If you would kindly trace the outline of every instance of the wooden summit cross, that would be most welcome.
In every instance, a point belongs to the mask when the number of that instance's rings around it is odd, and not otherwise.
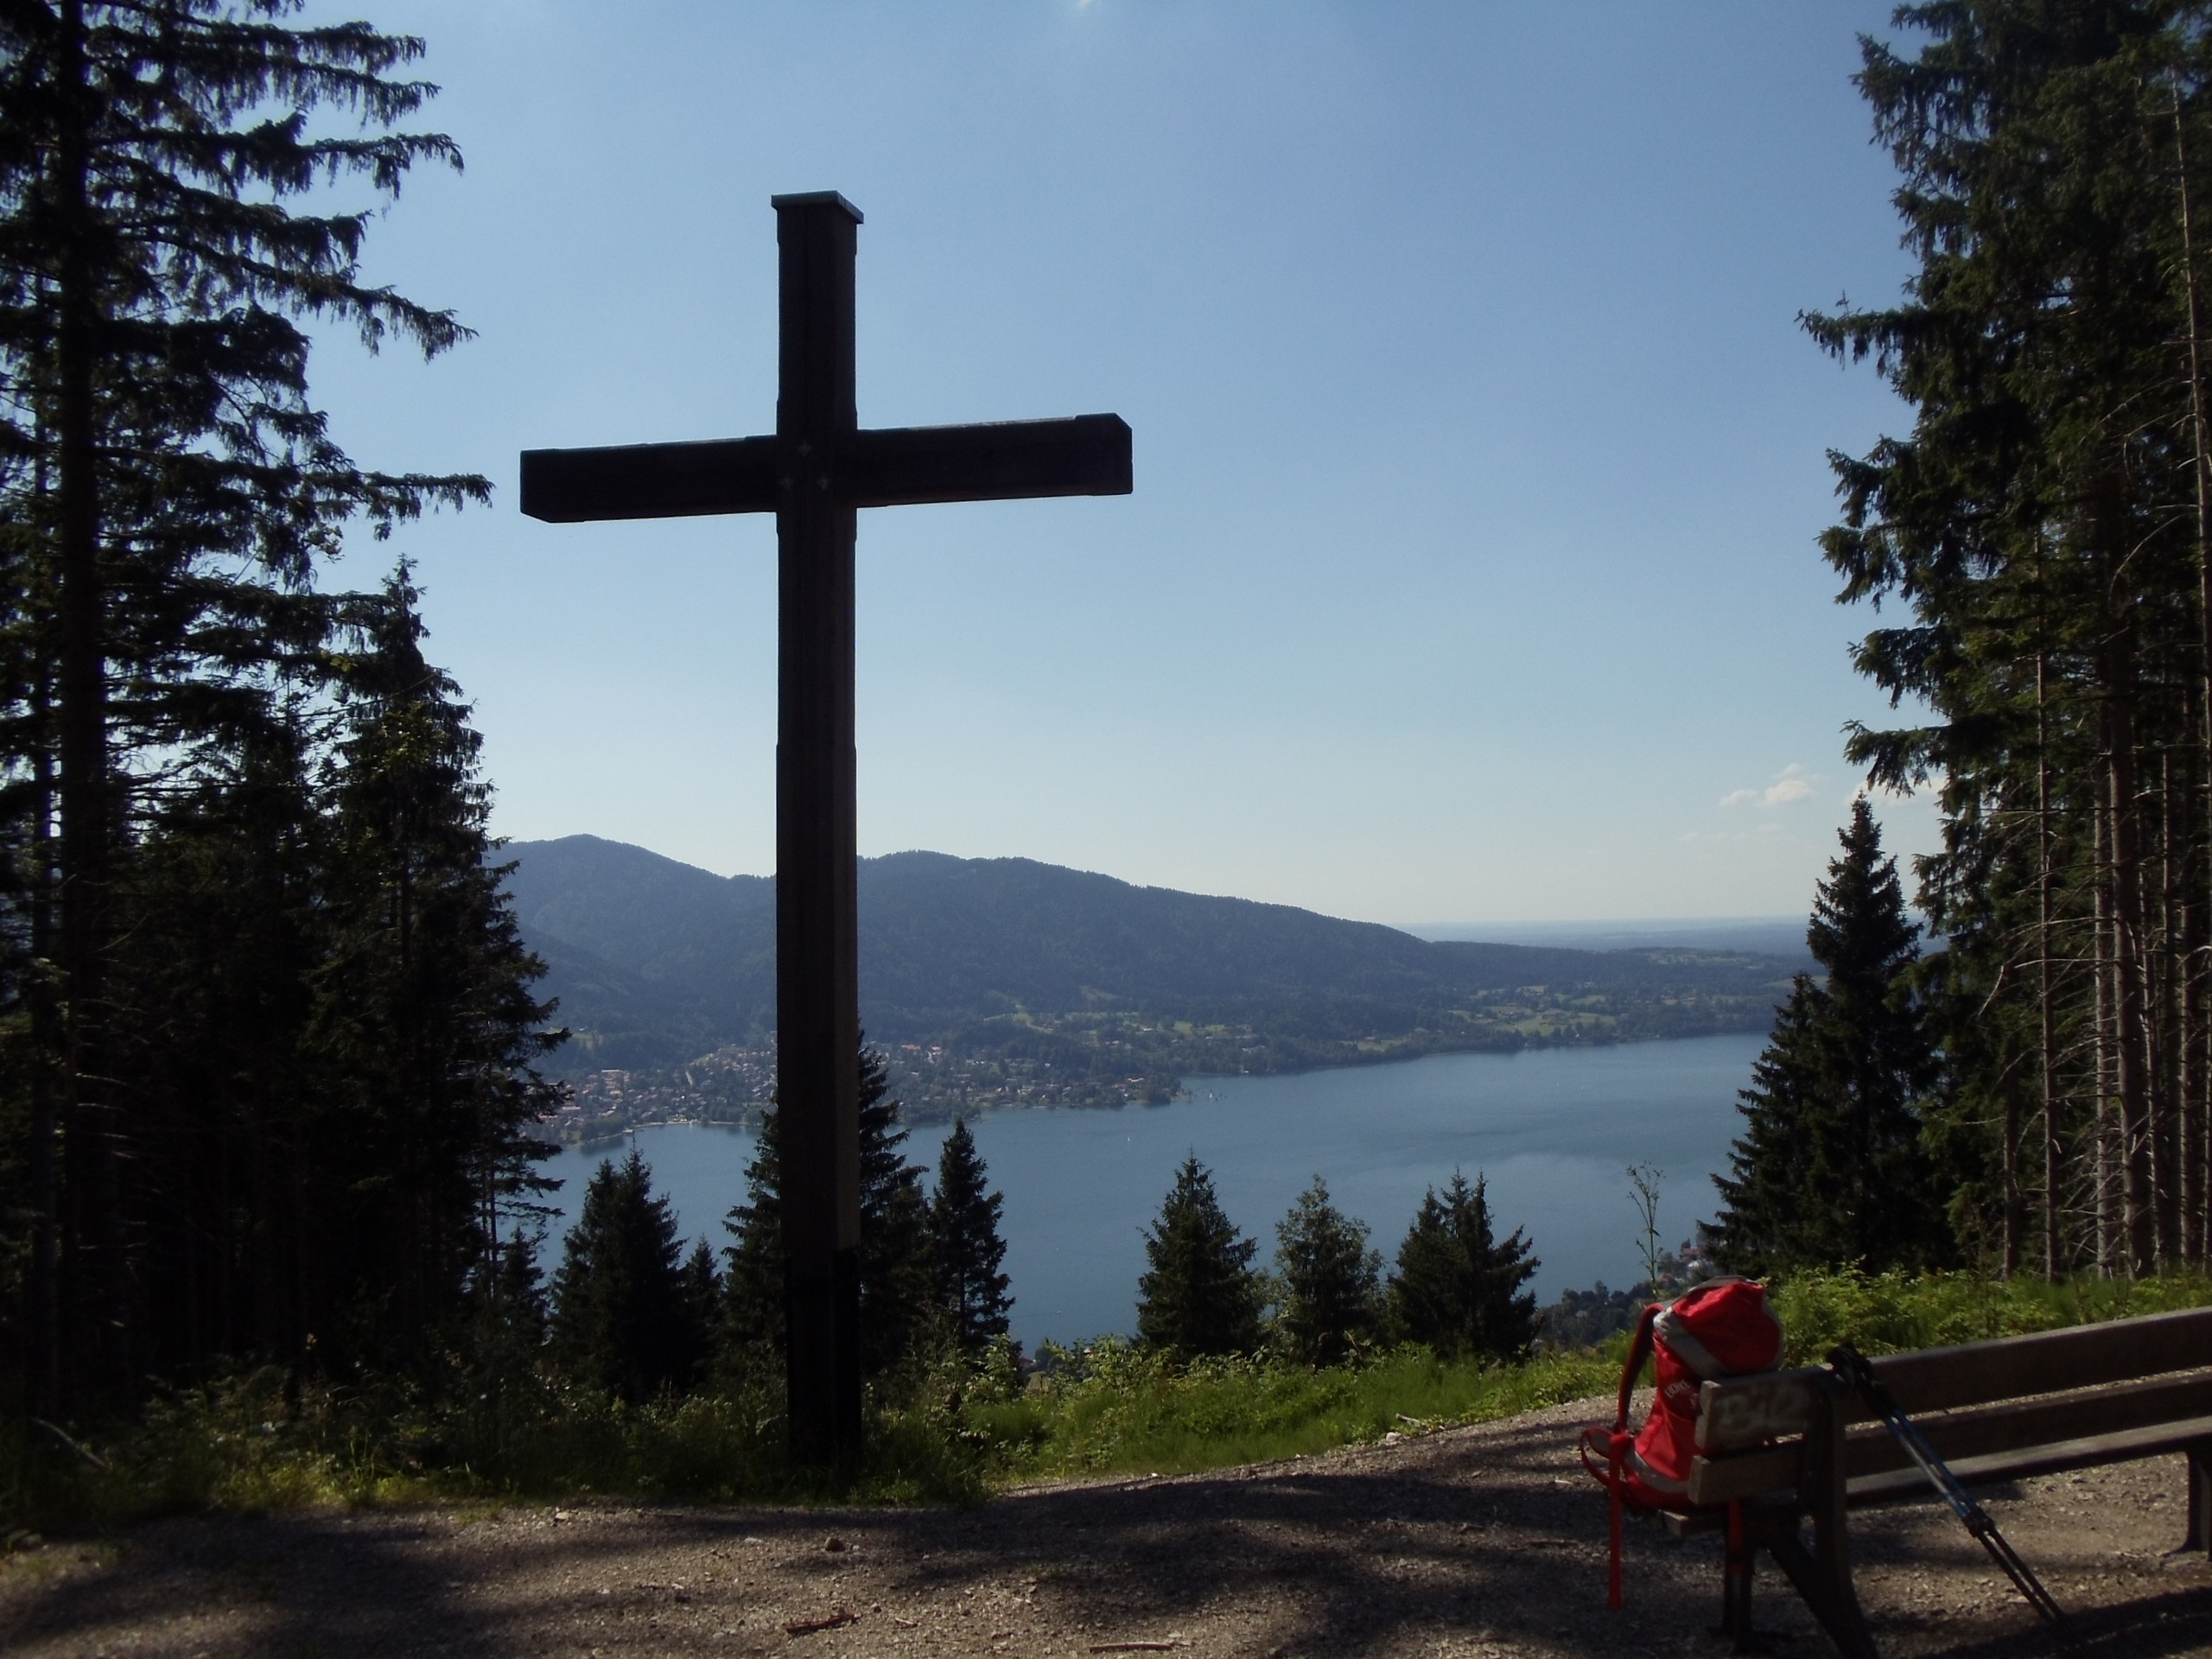
[[[781,1230],[785,1257],[788,1414],[793,1455],[816,1465],[849,1459],[858,1449],[861,1419],[856,1254],[859,1241],[857,943],[854,644],[855,509],[918,503],[1130,493],[1131,430],[1117,416],[918,429],[859,429],[855,397],[855,265],[860,212],[835,192],[777,196],[780,304],[779,405],[773,436],[523,453],[521,510],[548,523],[773,511],[779,535],[779,644],[777,844],[777,1071],[782,1128]]]

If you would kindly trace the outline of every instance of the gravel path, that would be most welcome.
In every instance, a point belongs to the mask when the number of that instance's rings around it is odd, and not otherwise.
[[[60,1541],[0,1564],[0,1649],[12,1659],[71,1656],[353,1659],[356,1656],[788,1655],[793,1659],[1171,1651],[1200,1656],[1718,1654],[1719,1544],[1630,1528],[1626,1610],[1605,1609],[1605,1505],[1573,1459],[1573,1427],[1607,1413],[1593,1402],[1376,1446],[1205,1476],[1028,1489],[969,1511],[503,1507],[174,1520],[96,1542]],[[1998,1522],[2075,1618],[2076,1653],[2097,1656],[2212,1655],[2212,1571],[2202,1559],[2171,1554],[2185,1523],[2183,1465],[2178,1458],[2031,1482],[1989,1501]],[[1854,1519],[1860,1588],[1884,1653],[2020,1659],[2055,1652],[2023,1604],[1948,1514],[1929,1503]],[[1833,1653],[1769,1563],[1759,1578],[1760,1623],[1782,1654]]]

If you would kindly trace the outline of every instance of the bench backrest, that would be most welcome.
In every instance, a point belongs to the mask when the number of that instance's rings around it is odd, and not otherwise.
[[[2145,1378],[2212,1365],[2212,1308],[2137,1318],[1883,1357],[1871,1363],[1908,1414],[1945,1410]],[[1815,1379],[1825,1371],[1808,1368],[1702,1384],[1696,1438],[1699,1450],[1710,1457],[1802,1434],[1814,1413]],[[1845,1408],[1849,1421],[1870,1415],[1854,1397]]]

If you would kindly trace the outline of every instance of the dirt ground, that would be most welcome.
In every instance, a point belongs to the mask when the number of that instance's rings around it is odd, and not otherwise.
[[[1573,1427],[1605,1413],[1595,1402],[1372,1447],[1208,1475],[1025,1490],[969,1511],[788,1510],[572,1506],[175,1519],[98,1541],[58,1540],[0,1565],[0,1650],[11,1657],[246,1656],[315,1659],[376,1656],[791,1655],[791,1659],[1171,1652],[1198,1656],[1719,1655],[1719,1543],[1630,1529],[1625,1610],[1605,1609],[1605,1503],[1574,1461]],[[2122,1659],[2212,1652],[2212,1567],[2174,1553],[2184,1529],[2183,1465],[2178,1457],[2029,1483],[1989,1497],[1990,1512],[2071,1614],[2072,1652]],[[1883,1653],[2022,1659],[2062,1650],[1947,1511],[1931,1503],[1853,1518],[1859,1586]],[[1816,1658],[1833,1652],[1770,1563],[1761,1563],[1758,1620],[1775,1652]]]

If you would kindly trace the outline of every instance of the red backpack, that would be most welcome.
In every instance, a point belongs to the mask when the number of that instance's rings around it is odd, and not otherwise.
[[[1783,1352],[1783,1332],[1761,1284],[1725,1276],[1701,1283],[1669,1303],[1648,1305],[1635,1330],[1620,1385],[1617,1417],[1612,1426],[1594,1425],[1584,1431],[1580,1452],[1586,1467],[1610,1492],[1611,1554],[1608,1605],[1621,1605],[1621,1518],[1624,1507],[1643,1510],[1686,1509],[1700,1384],[1706,1381],[1777,1369]],[[1642,1430],[1631,1437],[1627,1427],[1631,1396],[1646,1359],[1655,1356],[1657,1396]]]

